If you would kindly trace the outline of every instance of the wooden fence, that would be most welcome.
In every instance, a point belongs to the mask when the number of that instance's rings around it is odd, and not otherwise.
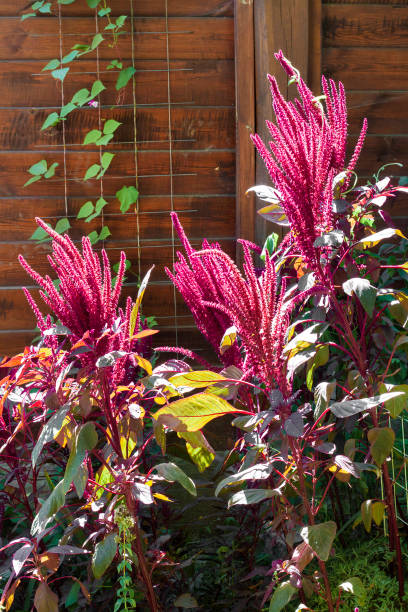
[[[85,0],[61,7],[61,14],[21,20],[21,13],[27,6],[26,0],[0,3],[0,200],[1,204],[0,265],[0,355],[20,350],[33,336],[34,320],[20,287],[30,282],[16,260],[19,252],[41,272],[47,272],[46,255],[50,246],[34,244],[29,238],[34,229],[33,216],[41,216],[54,224],[62,216],[69,217],[73,239],[96,228],[100,221],[87,224],[75,218],[83,202],[104,195],[108,202],[104,219],[113,234],[106,244],[112,263],[118,260],[119,249],[125,249],[132,264],[125,293],[135,294],[138,277],[155,262],[154,282],[145,295],[145,314],[157,316],[160,328],[159,344],[177,342],[199,350],[203,348],[187,310],[166,279],[163,266],[171,264],[177,245],[171,230],[169,211],[176,210],[195,246],[203,236],[220,242],[229,253],[234,253],[236,235],[261,241],[271,227],[255,217],[256,202],[245,194],[247,187],[267,180],[261,161],[257,160],[248,136],[254,129],[264,134],[264,119],[272,116],[266,72],[275,73],[284,92],[291,96],[284,74],[278,69],[272,53],[281,47],[319,94],[319,71],[343,81],[348,91],[351,135],[355,138],[364,115],[369,119],[369,135],[359,171],[364,177],[383,163],[407,161],[408,35],[408,8],[406,0],[377,1],[265,0],[117,0],[111,2],[113,15],[134,15],[116,50],[106,45],[74,63],[62,86],[41,70],[48,60],[66,53],[74,43],[85,42],[101,27]],[[99,150],[94,145],[82,146],[83,135],[109,116],[122,123],[109,150],[117,154],[103,181],[82,181],[86,167],[99,160]],[[98,77],[107,85],[98,108],[84,108],[71,114],[64,125],[40,132],[45,116],[64,105],[78,88],[87,87]],[[124,63],[136,67],[135,79],[121,95],[113,89],[117,73],[106,70],[110,60],[119,56]],[[60,162],[55,177],[24,188],[28,167],[40,159]],[[115,193],[123,185],[138,185],[141,194],[138,211],[121,215]],[[397,223],[407,226],[406,205],[402,199],[392,207]],[[393,174],[408,174],[408,170],[395,168]]]

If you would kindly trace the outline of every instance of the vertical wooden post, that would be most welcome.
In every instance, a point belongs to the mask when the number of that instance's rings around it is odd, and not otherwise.
[[[269,142],[269,132],[264,124],[266,119],[273,120],[273,114],[269,84],[267,74],[275,75],[282,94],[286,99],[295,93],[295,86],[288,87],[288,78],[274,57],[274,53],[281,49],[290,61],[301,73],[304,78],[308,76],[309,46],[309,0],[256,0],[254,7],[255,37],[255,77],[256,99],[256,130],[265,142]],[[255,241],[261,245],[266,236],[273,231],[281,233],[281,228],[263,220],[260,216],[256,214]],[[256,184],[272,184],[263,162],[258,156],[256,160]],[[256,208],[260,208],[265,205],[258,200],[255,204]]]
[[[235,0],[235,75],[236,109],[236,198],[237,205],[236,212],[236,237],[254,241],[255,215],[254,199],[253,195],[246,195],[246,190],[255,184],[255,151],[249,135],[255,131],[255,99],[254,24],[253,13],[254,9],[253,0]],[[241,257],[240,250],[237,248],[237,259]]]

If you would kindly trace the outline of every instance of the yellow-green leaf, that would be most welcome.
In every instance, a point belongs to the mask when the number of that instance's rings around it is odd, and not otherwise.
[[[380,467],[390,454],[394,444],[395,438],[395,432],[390,428],[386,427],[384,428],[374,428],[368,431],[367,437],[370,443],[370,452],[376,464]]]
[[[169,378],[169,382],[176,387],[203,388],[221,381],[226,381],[225,377],[220,374],[207,370],[200,371],[191,371],[175,375]]]
[[[130,318],[129,331],[129,336],[132,337],[134,333],[135,328],[141,303],[147,286],[149,281],[150,276],[154,266],[152,266],[146,274],[143,279],[140,285],[135,303],[132,309]]]
[[[379,501],[372,504],[372,517],[375,522],[378,526],[380,526],[383,520],[385,511],[385,506],[384,502],[380,501]]]
[[[230,326],[225,332],[221,340],[219,350],[221,355],[222,355],[235,343],[237,335],[237,330],[235,326]]]
[[[175,431],[197,431],[201,429],[209,422],[214,419],[230,413],[247,413],[244,411],[238,410],[222,398],[202,392],[173,402],[162,408],[152,416],[157,422],[168,426]]]

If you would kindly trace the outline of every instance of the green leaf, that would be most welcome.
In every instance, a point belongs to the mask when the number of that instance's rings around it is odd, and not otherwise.
[[[314,399],[316,406],[314,414],[314,418],[316,419],[327,409],[330,400],[332,396],[335,391],[336,386],[336,382],[332,381],[333,382],[322,382],[318,384],[315,388],[314,395]]]
[[[272,464],[257,464],[227,477],[221,480],[217,485],[215,492],[215,496],[218,496],[222,489],[227,486],[231,485],[235,485],[241,482],[249,480],[254,480],[267,479],[271,475],[272,469]]]
[[[120,15],[116,20],[116,26],[117,28],[121,28],[124,24],[127,18],[127,16],[125,15]]]
[[[72,585],[69,591],[65,601],[65,607],[68,608],[72,606],[78,602],[78,597],[80,589],[80,583],[75,581]]]
[[[92,231],[89,235],[88,233],[88,237],[92,245],[93,245],[97,242],[98,242],[99,235],[98,234],[96,231]]]
[[[100,93],[104,90],[106,89],[106,88],[100,80],[98,80],[93,83],[90,96],[92,98],[94,98]]]
[[[70,223],[68,219],[67,218],[63,218],[59,220],[58,221],[55,227],[55,230],[58,234],[62,234],[67,231],[70,227]]]
[[[314,372],[317,367],[325,365],[328,361],[329,357],[329,347],[326,345],[319,345],[317,349],[316,353],[308,363],[307,371],[306,376],[306,381],[309,391],[312,391],[313,385],[313,376]]]
[[[129,67],[122,69],[119,74],[117,79],[116,86],[116,90],[119,90],[127,85],[129,81],[133,76],[136,72],[136,70],[133,66],[129,66]]]
[[[281,496],[281,491],[277,489],[251,489],[249,490],[243,490],[238,492],[231,496],[228,502],[228,508],[229,508],[235,505],[248,505],[258,503],[267,499],[277,496]]]
[[[378,467],[381,467],[384,462],[389,456],[392,450],[395,440],[395,433],[390,427],[386,427],[382,428],[375,428],[368,430],[367,437],[370,443],[370,452],[374,460]]]
[[[111,10],[110,6],[102,9],[101,8],[98,12],[98,16],[101,18],[109,14],[110,14]]]
[[[47,499],[42,505],[32,523],[30,533],[34,536],[44,530],[49,521],[65,503],[65,498],[66,490],[64,486],[64,481],[60,481],[55,487]]]
[[[55,175],[55,171],[59,164],[58,162],[53,162],[44,175],[45,180],[46,179],[48,179],[54,176]]]
[[[60,118],[64,118],[70,113],[78,107],[71,101],[62,107],[60,113]]]
[[[56,59],[51,59],[42,69],[42,71],[50,70],[54,70],[58,68],[60,65],[60,60]]]
[[[361,515],[363,523],[365,528],[368,533],[371,531],[372,515],[372,500],[365,500],[361,505]]]
[[[66,74],[69,72],[70,68],[68,67],[64,68],[58,69],[57,70],[53,70],[51,73],[54,79],[62,81],[64,81]]]
[[[86,456],[86,452],[93,449],[96,445],[98,441],[98,437],[96,432],[94,423],[90,422],[86,422],[78,431],[74,439],[70,455],[66,467],[63,483],[64,483],[65,491],[69,491],[68,490]]]
[[[120,209],[122,213],[126,213],[132,204],[136,203],[138,199],[139,193],[137,189],[133,186],[123,186],[120,190],[116,192],[116,196],[120,202]]]
[[[395,397],[403,395],[403,392],[392,392],[379,395],[373,397],[354,400],[348,400],[331,404],[330,409],[337,418],[345,418],[359,413],[365,410],[369,410]]]
[[[40,176],[44,174],[47,170],[47,161],[44,159],[40,160],[42,161],[37,162],[30,167],[28,171],[31,174],[36,176]]]
[[[100,170],[101,166],[98,164],[94,164],[88,168],[86,172],[83,180],[85,181],[96,176]]]
[[[72,96],[71,102],[79,106],[81,106],[86,103],[89,99],[90,97],[90,93],[88,89],[84,88],[83,88],[79,90]]]
[[[94,130],[89,131],[85,136],[83,143],[85,145],[89,144],[94,143],[101,137],[101,131],[96,129],[92,129]]]
[[[103,198],[101,197],[96,201],[95,206],[95,212],[99,214],[102,210],[105,205],[107,205],[107,201]]]
[[[242,412],[231,405],[222,398],[208,394],[204,392],[193,395],[173,402],[162,408],[152,416],[158,422],[168,426],[175,431],[196,431],[201,429],[210,421],[223,415],[231,413]]]
[[[102,168],[106,171],[110,165],[112,161],[115,156],[115,154],[107,152],[104,152],[101,159],[101,164]]]
[[[201,432],[179,432],[178,435],[186,439],[186,449],[191,459],[198,468],[199,471],[202,472],[210,466],[214,460],[215,454],[209,450],[206,446],[197,446],[189,442],[187,436],[191,436],[195,435],[202,434]]]
[[[109,143],[112,139],[114,135],[112,134],[106,134],[108,135],[100,136],[102,137],[98,139],[96,143],[99,146],[104,146]]]
[[[71,52],[66,55],[62,58],[61,63],[64,64],[68,63],[74,60],[78,55],[78,50],[72,50]]]
[[[21,18],[21,21],[23,21],[27,19],[32,17],[36,17],[36,13],[25,13],[27,14],[23,14]]]
[[[43,124],[41,128],[41,130],[43,130],[49,127],[53,127],[54,126],[58,123],[60,119],[58,113],[56,112],[52,112],[54,113],[49,114]]]
[[[281,612],[286,606],[290,601],[292,597],[297,591],[297,589],[291,585],[289,581],[285,581],[278,585],[273,594],[271,601],[270,600],[269,612]]]
[[[92,8],[96,8],[100,2],[102,0],[86,0],[89,7]]]
[[[114,533],[110,533],[101,541],[96,544],[92,560],[92,570],[95,577],[97,579],[101,578],[112,562],[115,556],[117,549],[116,537]]]
[[[198,608],[199,606],[197,600],[189,593],[183,593],[174,601],[173,606],[185,609],[191,609]]]
[[[64,420],[70,409],[70,404],[66,404],[56,411],[44,425],[33,449],[31,455],[32,466],[35,467],[36,463],[44,445],[54,440],[61,428]]]
[[[87,201],[87,202],[83,204],[77,215],[77,219],[79,219],[87,217],[93,213],[94,211],[94,206],[92,202],[91,201]]]
[[[152,266],[145,275],[140,285],[136,299],[131,312],[129,327],[129,337],[133,336],[138,316],[141,303],[143,299],[144,294],[148,284],[150,276],[155,266]]]
[[[261,260],[265,262],[267,252],[270,257],[272,255],[276,248],[279,240],[279,235],[273,231],[266,239],[260,256]]]
[[[51,11],[51,4],[52,3],[48,2],[39,8],[39,12],[42,14],[49,13],[50,15]]]
[[[377,526],[380,526],[384,518],[385,510],[385,506],[384,502],[380,501],[379,501],[372,503],[372,516]]]
[[[400,415],[402,411],[408,407],[408,385],[406,384],[397,385],[387,384],[381,384],[379,387],[379,391],[382,393],[394,391],[399,391],[403,394],[395,398],[389,400],[384,403],[385,407],[389,412],[391,417],[396,418]]]
[[[156,465],[154,469],[158,472],[161,477],[170,482],[177,482],[187,490],[191,495],[196,496],[197,494],[196,487],[192,479],[185,474],[176,464],[168,462]]]
[[[352,278],[343,283],[343,289],[346,294],[350,296],[354,294],[357,296],[361,304],[369,316],[371,317],[374,309],[377,292],[376,288],[370,284],[369,280],[357,277],[358,278]]]
[[[41,176],[34,176],[34,177],[29,178],[27,182],[22,186],[25,187],[35,182],[36,182],[41,179]]]
[[[91,50],[93,50],[99,46],[104,39],[101,33],[97,33],[93,38],[91,44]]]
[[[106,134],[111,134],[115,132],[120,125],[122,125],[122,122],[119,122],[113,119],[110,119],[105,122],[103,129],[103,133]]]
[[[73,483],[79,499],[82,498],[89,478],[88,469],[86,463],[80,464],[80,466],[74,478],[73,479]]]
[[[99,240],[105,240],[107,237],[111,235],[111,233],[108,227],[107,226],[103,226],[99,235]]]
[[[47,239],[51,240],[50,236],[49,235],[43,228],[39,227],[38,227],[30,237],[30,240],[40,240]],[[49,223],[47,225],[51,226]]]
[[[300,534],[303,539],[312,549],[321,561],[327,561],[330,553],[337,529],[336,523],[333,521],[329,521],[324,523],[304,527],[300,532]]]
[[[342,590],[354,594],[357,600],[357,603],[361,606],[365,604],[366,596],[366,590],[360,578],[356,577],[350,577],[349,579],[340,584],[338,588]]]
[[[359,244],[363,244],[366,247],[372,247],[377,245],[381,241],[385,239],[391,238],[396,235],[405,238],[405,237],[400,230],[392,228],[386,228],[378,232],[366,236],[359,241]]]

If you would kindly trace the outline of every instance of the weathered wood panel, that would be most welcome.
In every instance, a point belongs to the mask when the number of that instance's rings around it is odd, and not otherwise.
[[[172,105],[221,106],[234,106],[234,64],[232,60],[203,60],[170,61],[170,97]],[[41,72],[44,62],[9,62],[0,63],[0,77],[1,107],[42,107],[55,109],[61,103],[61,88],[59,82],[54,81],[48,74]],[[142,62],[136,61],[135,96],[138,108],[147,104],[151,106],[166,105],[168,101],[167,72],[167,62],[156,60]],[[107,88],[99,96],[101,106],[119,106],[133,105],[133,94],[131,86],[118,93],[115,89],[118,72],[105,70],[106,62],[101,67],[100,77]],[[83,60],[72,69],[64,83],[65,100],[69,101],[75,92],[79,89],[90,86],[97,77],[95,62]]]
[[[374,48],[361,47],[356,48],[342,47],[329,47],[324,49],[323,58],[323,73],[343,82],[347,90],[356,90],[361,91],[372,90],[377,91],[408,90],[408,72],[406,68],[408,61],[408,48]]]
[[[350,6],[344,5],[326,5],[323,9],[323,45],[341,47],[345,46],[356,47],[404,47],[408,46],[408,6],[398,6],[391,9],[383,5],[357,5]]]
[[[114,49],[103,43],[97,50],[73,62],[63,85],[41,70],[47,61],[60,56],[59,27],[62,31],[62,54],[66,53],[76,43],[89,43],[96,30],[95,12],[82,0],[61,8],[62,19],[47,15],[20,22],[20,15],[26,4],[19,0],[15,3],[0,3],[0,204],[0,354],[20,349],[30,340],[35,322],[20,287],[31,282],[16,260],[20,252],[42,273],[47,273],[49,244],[38,245],[28,240],[34,229],[33,216],[42,216],[53,224],[67,214],[71,224],[70,236],[75,240],[106,223],[113,235],[105,244],[112,262],[118,261],[120,250],[125,248],[132,265],[127,274],[126,294],[136,294],[138,276],[157,262],[144,305],[146,314],[156,316],[163,331],[157,344],[174,344],[177,324],[179,342],[202,351],[202,341],[180,296],[174,301],[174,291],[164,272],[164,266],[171,266],[178,241],[173,242],[169,213],[176,209],[194,246],[199,247],[203,236],[219,242],[232,255],[235,250],[235,158],[234,13],[232,0],[167,0],[168,48],[167,44],[165,2],[157,0],[142,3],[131,0],[114,0],[112,15],[128,14],[133,3],[134,22],[126,21],[124,33]],[[117,154],[103,180],[103,195],[108,201],[103,218],[89,223],[76,220],[76,215],[85,200],[101,196],[101,184],[98,180],[82,181],[86,169],[100,158],[95,145],[82,146],[84,135],[108,117],[121,122],[113,143],[106,147]],[[84,108],[69,115],[64,124],[40,133],[41,126],[48,114],[67,102],[78,89],[91,86],[97,78],[107,87],[98,98],[99,108]],[[121,186],[135,184],[136,180],[141,194],[138,219],[132,210],[122,216],[115,193]],[[133,52],[136,71],[134,91],[131,84],[119,93],[115,89],[118,70],[106,70],[111,59],[118,57],[127,65],[131,64]],[[55,177],[24,188],[28,168],[39,159],[59,162]],[[63,130],[66,144],[66,185],[64,179]],[[137,151],[137,178],[135,171],[135,144]],[[97,30],[103,30],[103,20],[99,20]],[[136,134],[133,128],[136,109]],[[134,32],[132,51],[131,24]]]
[[[168,0],[168,12],[169,16],[194,16],[198,17],[215,16],[233,16],[233,0],[191,0]],[[135,16],[162,16],[164,11],[164,0],[149,0],[144,2],[133,2],[133,11]],[[24,0],[16,0],[13,2],[4,1],[0,3],[0,17],[9,16],[18,16],[29,11],[31,3]],[[89,16],[90,10],[85,0],[80,0],[70,5],[62,5],[61,8],[63,16]],[[111,4],[111,16],[118,16],[123,14],[130,15],[130,4],[131,0],[114,0]]]
[[[233,20],[229,18],[168,18],[169,42],[169,54],[172,60],[195,59],[233,59]],[[54,17],[39,17],[22,21],[18,18],[3,19],[0,35],[0,60],[8,60],[12,54],[13,60],[43,60],[45,65],[49,59],[60,57],[60,40],[58,30],[58,19]],[[138,60],[148,60],[163,59],[167,58],[166,37],[166,24],[164,18],[134,18],[134,53]],[[88,44],[95,34],[95,17],[79,19],[73,18],[63,18],[62,55],[68,54],[74,44]],[[100,60],[119,58],[124,61],[132,59],[132,50],[130,24],[123,26],[127,33],[120,36],[117,44],[113,47],[109,44],[102,44],[98,46]],[[96,50],[82,56],[95,61]],[[113,38],[104,32],[104,38],[108,43]],[[74,71],[77,60],[71,65]]]
[[[235,121],[233,108],[215,108],[175,107],[172,111],[172,148],[185,150],[194,149],[235,149]],[[22,109],[0,108],[0,150],[46,150],[55,151],[62,150],[61,137],[61,125],[40,132],[40,128],[51,111],[50,109]],[[169,149],[168,132],[168,109],[163,107],[150,108],[146,107],[137,110],[136,116],[137,136],[137,148],[140,150]],[[65,122],[66,143],[68,149],[84,151],[95,149],[95,144],[84,147],[82,143],[87,132],[99,128],[99,115],[93,108],[84,108],[68,116]],[[115,119],[123,124],[115,131],[115,138],[106,146],[106,150],[133,150],[134,145],[133,132],[134,112],[133,108],[118,108],[115,112]],[[101,115],[102,120],[107,119],[111,116],[111,111],[103,109]]]

